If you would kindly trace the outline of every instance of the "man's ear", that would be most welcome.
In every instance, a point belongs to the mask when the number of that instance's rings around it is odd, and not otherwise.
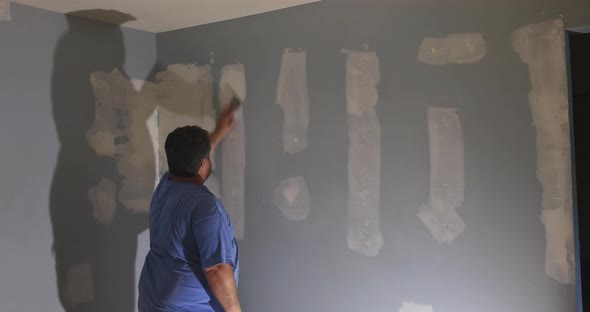
[[[211,163],[209,158],[208,157],[204,159],[203,160],[201,164],[201,168],[200,166],[199,170],[204,167],[211,167],[212,164]]]

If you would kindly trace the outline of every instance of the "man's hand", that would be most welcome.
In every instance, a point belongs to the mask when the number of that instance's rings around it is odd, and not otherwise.
[[[210,134],[211,147],[213,151],[217,145],[232,129],[235,122],[235,109],[231,105],[227,105],[219,115],[217,121],[215,130]]]
[[[209,285],[213,293],[226,312],[241,312],[241,308],[237,292],[233,269],[229,264],[222,263],[209,268],[205,269],[205,274]]]

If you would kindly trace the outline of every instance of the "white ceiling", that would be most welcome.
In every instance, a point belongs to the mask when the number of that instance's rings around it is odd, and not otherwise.
[[[14,2],[62,13],[66,13],[79,10],[98,9],[114,10],[133,15],[137,20],[125,23],[124,26],[156,33],[237,18],[314,2],[321,0],[12,0]]]

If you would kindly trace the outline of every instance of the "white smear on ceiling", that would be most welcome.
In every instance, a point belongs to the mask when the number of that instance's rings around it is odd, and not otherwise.
[[[13,2],[57,12],[64,13],[81,10],[98,9],[114,10],[133,15],[137,20],[125,23],[124,26],[156,33],[232,19],[315,2],[321,0],[14,0]]]

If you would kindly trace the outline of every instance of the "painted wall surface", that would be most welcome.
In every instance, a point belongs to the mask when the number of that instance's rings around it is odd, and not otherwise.
[[[228,95],[225,85],[230,85],[245,100],[237,133],[220,147],[210,187],[231,204],[232,221],[239,227],[241,265],[240,294],[245,311],[575,311],[575,290],[572,279],[571,206],[568,153],[567,112],[562,29],[590,24],[590,5],[585,1],[523,1],[516,4],[489,4],[468,2],[327,0],[319,3],[226,22],[155,35],[83,20],[14,4],[0,17],[0,160],[5,178],[0,187],[0,311],[135,311],[136,276],[149,245],[145,202],[160,166],[156,152],[164,128],[200,120],[210,128],[214,111]],[[153,122],[156,106],[160,107],[160,124]],[[160,75],[151,75],[157,58]]]
[[[130,78],[144,79],[149,76],[156,57],[154,34],[78,19],[12,3],[11,20],[0,22],[0,159],[3,177],[0,187],[0,311],[135,311],[136,255],[146,252],[138,249],[138,234],[147,228],[147,214],[124,209],[120,200],[114,200],[113,214],[94,210],[89,191],[120,190],[122,184],[113,157],[99,156],[88,143],[86,136],[95,119],[95,94],[91,84],[91,72],[117,70]]]
[[[573,252],[568,120],[563,28],[590,24],[590,2],[527,1],[490,3],[481,1],[328,1],[226,22],[159,34],[157,38],[158,62],[163,67],[175,64],[210,64],[213,51],[211,70],[214,84],[218,84],[223,65],[240,63],[244,66],[247,94],[243,107],[245,142],[245,194],[243,239],[239,241],[241,261],[240,294],[245,311],[455,311],[576,311],[576,302],[573,275]],[[305,148],[290,149],[300,144],[299,135],[306,135]]]

